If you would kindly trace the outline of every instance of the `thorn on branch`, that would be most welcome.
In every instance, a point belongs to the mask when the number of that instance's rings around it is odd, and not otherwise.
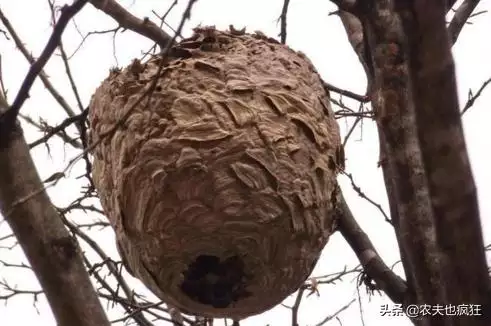
[[[474,104],[476,100],[480,97],[485,88],[491,83],[491,78],[490,78],[484,82],[478,90],[475,95],[472,95],[471,91],[469,94],[469,97],[464,107],[461,112],[461,116],[467,112]]]

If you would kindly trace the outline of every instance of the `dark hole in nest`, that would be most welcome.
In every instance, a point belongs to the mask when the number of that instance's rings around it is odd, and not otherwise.
[[[249,277],[245,274],[243,261],[237,256],[233,256],[221,261],[218,257],[210,255],[200,255],[190,264],[184,274],[185,279],[181,284],[181,290],[189,297],[195,301],[212,306],[216,308],[226,308],[232,303],[252,295],[245,289],[246,281]]]

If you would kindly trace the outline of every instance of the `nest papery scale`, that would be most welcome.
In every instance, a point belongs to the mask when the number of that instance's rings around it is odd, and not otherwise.
[[[318,74],[305,56],[259,34],[254,35],[203,28],[196,30],[195,35],[174,47],[165,63],[157,56],[144,63],[136,61],[122,71],[113,71],[94,94],[90,106],[91,141],[95,142],[117,123],[121,124],[114,134],[104,139],[94,150],[93,177],[104,209],[116,233],[118,248],[127,268],[160,298],[186,312],[211,317],[243,318],[270,309],[296,290],[310,274],[334,227],[332,210],[338,198],[335,177],[342,159],[338,127]],[[165,67],[151,96],[138,101],[150,85],[161,63]],[[129,112],[128,119],[120,121]]]

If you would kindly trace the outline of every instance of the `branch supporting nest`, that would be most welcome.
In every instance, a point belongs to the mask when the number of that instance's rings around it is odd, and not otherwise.
[[[172,41],[172,37],[161,29],[160,27],[148,19],[149,18],[140,19],[130,13],[123,7],[114,0],[90,0],[90,3],[96,8],[100,10],[112,18],[119,23],[120,27],[133,31],[152,40],[156,43],[163,49]]]
[[[383,262],[366,233],[363,231],[356,221],[343,196],[341,194],[341,199],[337,207],[338,229],[356,254],[368,277],[375,282],[377,289],[385,292],[390,299],[396,303],[403,303],[407,293],[407,286],[404,280],[398,276]]]

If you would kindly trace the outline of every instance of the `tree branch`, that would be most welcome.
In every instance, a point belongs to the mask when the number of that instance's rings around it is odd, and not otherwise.
[[[61,39],[61,37],[68,23],[83,7],[89,0],[77,0],[71,5],[64,5],[61,10],[61,15],[43,51],[40,56],[31,66],[24,80],[18,93],[9,109],[8,109],[0,115],[0,129],[3,137],[2,141],[8,141],[10,131],[15,129],[16,120],[20,110],[25,101],[29,97],[29,92],[35,80],[57,47]],[[4,147],[1,143],[0,147]]]
[[[57,322],[61,326],[110,326],[86,271],[80,254],[80,250],[65,228],[49,198],[40,179],[33,162],[19,124],[15,123],[10,131],[10,141],[0,150],[0,211],[12,229],[23,249],[45,293]],[[0,113],[4,113],[8,109],[5,104],[0,106]]]
[[[451,39],[451,43],[454,44],[457,40],[460,33],[463,27],[480,1],[481,0],[465,0],[458,8],[455,13],[447,29]]]
[[[342,22],[347,34],[349,42],[357,55],[359,60],[363,67],[366,73],[367,79],[367,83],[366,94],[365,98],[370,99],[372,92],[374,74],[373,71],[373,66],[369,46],[366,39],[364,35],[364,28],[362,22],[358,17],[351,13],[346,11],[340,11],[339,16]]]
[[[76,235],[86,242],[99,256],[103,261],[107,261],[106,265],[109,271],[112,273],[116,280],[118,285],[123,291],[128,301],[135,305],[136,303],[133,297],[133,293],[129,286],[122,276],[117,267],[115,263],[111,260],[100,246],[92,238],[82,231],[75,225],[69,221],[66,217],[62,216],[62,220],[65,225]],[[152,325],[144,316],[142,312],[135,312],[125,307],[128,311],[127,312],[132,314],[132,317],[138,325],[143,326],[150,326]],[[108,284],[105,288],[110,288]]]
[[[335,312],[334,313],[327,316],[321,321],[314,326],[320,326],[324,325],[328,322],[333,319],[343,311],[350,307],[351,305],[355,300],[356,299],[352,299],[352,300],[340,308]]]
[[[90,0],[90,3],[96,8],[100,10],[118,22],[121,27],[132,31],[150,39],[158,44],[162,49],[165,48],[172,39],[172,37],[166,33],[157,25],[148,19],[147,17],[142,20],[131,14],[123,7],[114,0]]]
[[[438,267],[441,278],[437,285],[445,290],[445,303],[473,302],[481,305],[484,311],[491,314],[491,285],[488,274],[477,197],[477,192],[470,166],[461,121],[454,65],[450,43],[445,24],[445,7],[438,1],[425,3],[417,2],[412,4],[399,0],[396,9],[401,18],[403,30],[408,43],[403,50],[408,59],[408,72],[410,79],[411,100],[414,112],[414,122],[417,126],[421,159],[427,179],[428,196],[430,203],[426,224],[431,224],[435,231],[435,238],[438,250],[437,260],[433,264]],[[419,262],[414,275],[421,280],[428,277]],[[481,325],[476,321],[468,320],[465,325]],[[408,234],[414,242],[415,233],[408,229]],[[421,232],[419,225],[415,231]],[[416,259],[416,251],[413,247],[414,254]]]
[[[77,148],[82,148],[82,146],[77,142],[67,138],[63,133],[67,127],[75,123],[79,123],[79,122],[84,120],[86,115],[86,111],[80,114],[66,119],[58,125],[54,127],[49,127],[45,128],[45,135],[28,145],[30,149],[31,149],[45,142],[55,135],[62,137],[65,142],[70,143]],[[30,118],[20,116],[26,120],[26,121],[33,122]],[[42,126],[38,126],[42,128]]]
[[[280,20],[281,28],[280,37],[281,39],[281,43],[284,44],[286,43],[287,31],[287,16],[290,0],[284,0],[283,5],[282,11],[279,20]]]
[[[491,83],[491,78],[489,78],[489,79],[483,82],[483,83],[475,94],[476,95],[471,95],[470,90],[469,92],[470,94],[468,100],[464,106],[464,107],[461,112],[461,115],[465,114],[474,104],[476,100],[480,97],[485,88]]]
[[[381,159],[392,215],[410,291],[403,301],[419,304],[477,302],[483,307],[484,315],[489,314],[490,286],[487,276],[475,189],[466,152],[459,114],[453,62],[445,22],[446,6],[454,3],[438,1],[418,1],[414,2],[381,0],[360,2],[357,11],[364,40],[357,40],[363,47],[353,46],[358,53],[363,49],[369,56],[359,54],[360,60],[370,61],[364,65],[369,80],[373,80],[372,103],[378,125],[381,148]],[[419,325],[463,325],[458,318],[435,319],[427,317],[416,320]],[[465,320],[465,325],[481,325],[484,319]],[[344,23],[349,34],[353,29],[346,24],[355,20],[346,21],[346,15]],[[473,261],[471,266],[463,261]]]
[[[356,221],[343,196],[341,194],[341,199],[337,207],[338,225],[339,230],[354,251],[363,267],[368,277],[376,283],[377,288],[385,292],[391,300],[397,303],[403,303],[407,289],[407,286],[402,278],[396,275],[383,261],[377,252],[367,235],[363,231]]]
[[[10,22],[4,14],[0,7],[0,20],[5,27],[12,38],[16,46],[30,64],[32,65],[36,62],[35,58],[31,55],[29,51],[25,46],[23,42],[17,34],[14,28]],[[74,111],[63,97],[54,87],[49,80],[45,72],[41,69],[39,76],[44,85],[49,92],[58,103],[62,107],[69,117],[72,117],[76,115]]]
[[[360,102],[362,103],[366,103],[370,101],[370,100],[369,96],[365,95],[360,95],[355,93],[348,90],[342,89],[328,83],[324,81],[322,81],[323,87],[328,91],[337,93],[343,96],[345,96]]]
[[[362,21],[363,17],[359,17],[354,14],[344,11],[340,11],[339,15],[347,34],[348,40],[359,59],[364,69],[367,79],[367,96],[373,98],[375,87],[375,73],[372,55],[372,50],[366,34],[367,30]],[[382,170],[389,202],[391,220],[396,230],[399,228],[399,213],[395,188],[392,176],[394,174],[387,162],[387,152],[386,141],[383,133],[379,131],[380,156],[379,163],[383,168]],[[403,265],[406,276],[411,275],[407,265]],[[405,253],[402,247],[399,246],[401,257],[405,257]],[[396,231],[397,242],[401,243],[400,235]],[[349,9],[355,12],[360,10],[354,8],[355,4]],[[372,104],[374,111],[377,111],[377,106]],[[408,286],[411,286],[411,279],[408,279]],[[365,20],[365,25],[368,23]],[[332,1],[336,3],[339,1]]]

